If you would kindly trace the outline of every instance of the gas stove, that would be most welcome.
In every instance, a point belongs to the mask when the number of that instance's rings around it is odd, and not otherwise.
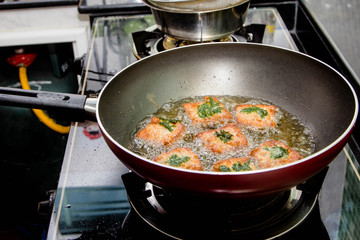
[[[74,123],[71,129],[58,186],[54,208],[49,228],[48,239],[143,239],[147,238],[168,239],[184,239],[202,237],[229,239],[302,239],[306,238],[327,239],[348,239],[359,235],[358,220],[360,195],[359,156],[359,141],[356,137],[357,128],[344,149],[330,165],[320,173],[303,184],[279,195],[254,201],[230,201],[195,197],[166,191],[145,181],[127,169],[113,154],[104,141],[96,123],[92,122]],[[93,35],[91,44],[82,73],[82,85],[79,91],[83,94],[97,94],[107,82],[119,71],[137,60],[166,49],[167,43],[166,36],[156,28],[154,19],[149,10],[138,6],[129,12],[127,4],[117,15],[93,17]],[[243,28],[229,37],[230,41],[253,42],[271,45],[303,52],[320,59],[338,70],[353,83],[358,91],[358,86],[345,66],[339,59],[327,40],[313,21],[308,11],[302,3],[297,1],[279,1],[268,3],[252,1]],[[180,202],[188,202],[191,198],[189,208],[177,208]],[[170,39],[171,45],[181,45],[184,41]],[[209,205],[222,206],[213,210]]]

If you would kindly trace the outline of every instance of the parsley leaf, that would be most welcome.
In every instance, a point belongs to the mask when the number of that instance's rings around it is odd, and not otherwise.
[[[197,106],[197,112],[200,118],[207,118],[212,116],[217,113],[222,113],[220,112],[224,109],[220,106],[220,103],[215,101],[213,98],[209,97],[209,101],[207,101],[202,104]]]
[[[214,135],[218,138],[225,143],[230,142],[233,136],[233,135],[226,131],[222,130],[219,131],[221,132],[215,131]]]
[[[166,119],[160,118],[160,120],[159,124],[163,126],[171,132],[173,131],[173,128],[177,127],[175,126],[177,122],[181,122],[181,120],[177,120],[173,119],[168,120]]]
[[[245,113],[249,114],[255,112],[263,119],[264,118],[268,115],[268,111],[264,109],[254,106],[250,106],[252,107],[245,108],[240,111],[241,113]]]
[[[273,146],[275,147],[265,147],[264,149],[268,151],[270,151],[270,157],[274,159],[286,158],[287,157],[289,153],[288,149],[287,149],[283,147],[277,146]]]
[[[224,172],[229,172],[232,170],[230,168],[224,165],[220,165],[219,167],[219,171]]]
[[[234,163],[231,169],[229,167],[228,167],[224,165],[220,165],[219,167],[219,171],[224,172],[230,172],[232,168],[232,170],[233,170],[237,172],[242,171],[246,171],[251,170],[250,164],[250,160],[249,160],[243,164],[239,163],[241,162]]]
[[[170,166],[179,167],[181,166],[181,164],[186,162],[191,159],[189,158],[191,157],[186,156],[184,157],[180,157],[176,154],[174,154],[168,159],[167,164],[168,162]]]
[[[239,171],[246,171],[251,170],[251,167],[249,166],[250,164],[250,160],[248,160],[248,161],[243,164],[242,164],[239,162],[233,164],[232,168],[233,170],[238,172]]]

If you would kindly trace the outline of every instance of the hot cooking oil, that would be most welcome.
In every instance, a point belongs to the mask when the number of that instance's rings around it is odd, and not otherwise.
[[[160,107],[155,113],[151,113],[137,125],[137,127],[131,136],[130,149],[141,156],[151,159],[166,151],[179,147],[183,148],[188,147],[197,153],[205,170],[211,171],[212,167],[218,160],[223,159],[237,157],[247,157],[251,150],[255,149],[262,143],[271,140],[280,140],[297,152],[303,157],[310,155],[314,150],[315,146],[313,136],[311,131],[300,119],[274,103],[265,100],[239,96],[216,96],[225,107],[232,115],[232,122],[236,123],[235,112],[235,106],[241,104],[248,104],[255,105],[260,104],[269,105],[273,105],[277,107],[276,118],[276,128],[259,128],[247,127],[239,125],[248,142],[248,146],[235,151],[221,154],[215,154],[204,147],[201,141],[195,137],[198,133],[216,128],[222,127],[228,123],[213,125],[209,127],[199,126],[193,125],[187,114],[182,106],[186,103],[197,102],[203,101],[205,97],[195,96],[167,103]],[[137,139],[135,135],[149,123],[152,117],[167,119],[173,119],[180,120],[186,127],[186,133],[184,138],[168,147],[162,146],[154,146],[140,139]]]

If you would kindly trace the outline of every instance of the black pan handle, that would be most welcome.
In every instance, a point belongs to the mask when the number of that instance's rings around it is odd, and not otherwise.
[[[54,114],[58,117],[64,120],[77,121],[94,120],[94,111],[90,112],[85,109],[90,109],[86,105],[87,100],[87,96],[83,95],[76,94],[62,93],[42,91],[30,90],[26,90],[14,88],[0,87],[0,105],[9,106],[39,109],[47,110]]]

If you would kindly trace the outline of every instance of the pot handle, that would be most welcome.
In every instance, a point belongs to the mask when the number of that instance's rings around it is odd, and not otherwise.
[[[26,90],[14,88],[0,87],[0,105],[9,106],[30,108],[47,110],[56,115],[56,118],[64,120],[77,121],[82,122],[86,120],[95,120],[95,114],[94,107],[89,108],[85,106],[87,101],[87,96],[83,95],[76,94],[62,93],[42,91],[30,90]]]

